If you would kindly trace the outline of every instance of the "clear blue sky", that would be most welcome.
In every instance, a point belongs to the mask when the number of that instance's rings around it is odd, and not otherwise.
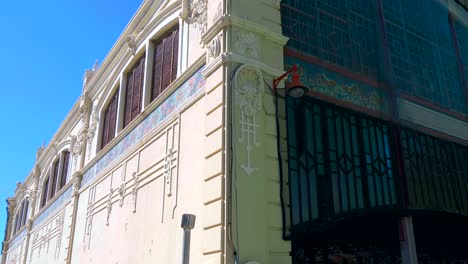
[[[92,67],[96,59],[103,60],[143,0],[61,0],[31,1],[3,1],[0,10],[0,135],[1,142],[0,159],[0,242],[3,238],[6,216],[6,198],[13,196],[17,181],[23,181],[34,165],[36,150],[44,140],[48,143],[81,93],[84,70]]]

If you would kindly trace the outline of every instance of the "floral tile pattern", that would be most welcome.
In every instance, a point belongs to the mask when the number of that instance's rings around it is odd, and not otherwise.
[[[87,171],[84,174],[82,182],[82,186],[86,185],[101,171],[106,168],[109,164],[117,159],[127,152],[128,149],[140,142],[145,135],[159,126],[164,121],[173,115],[177,113],[181,106],[185,103],[189,101],[202,91],[204,90],[205,85],[205,81],[202,75],[203,66],[164,101],[126,136]]]
[[[302,76],[301,81],[310,89],[315,92],[329,96],[345,102],[349,103],[378,112],[387,112],[389,108],[385,93],[383,90],[346,77],[340,74],[320,67],[293,57],[286,57],[285,59],[286,65],[298,64]]]

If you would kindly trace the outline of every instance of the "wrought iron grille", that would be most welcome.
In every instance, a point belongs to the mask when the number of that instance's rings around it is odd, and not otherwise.
[[[376,120],[342,109],[308,99],[288,99],[288,131],[289,173],[292,221],[292,225],[318,220],[328,220],[354,210],[385,207],[396,207],[399,203],[398,187],[391,148],[392,144],[392,127],[385,122]]]
[[[451,143],[408,129],[402,129],[401,136],[401,140],[404,163],[409,199],[409,207],[413,209],[435,209],[468,215],[468,148],[457,144]]]

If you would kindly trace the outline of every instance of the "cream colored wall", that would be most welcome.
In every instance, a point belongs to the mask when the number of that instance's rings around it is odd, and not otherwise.
[[[202,153],[194,150],[203,149],[204,127],[199,124],[204,117],[202,99],[171,120],[166,126],[162,127],[153,135],[145,139],[143,144],[136,149],[129,152],[123,160],[114,166],[99,179],[81,191],[77,217],[77,226],[73,248],[72,263],[149,263],[156,260],[160,263],[176,263],[180,261],[182,249],[182,230],[180,226],[181,214],[190,213],[197,215],[196,226],[192,233],[192,259],[194,263],[202,263],[201,247],[203,241],[201,237],[203,218],[203,173],[204,165]],[[172,183],[168,183],[165,174],[165,157],[169,149],[173,150]],[[125,186],[125,195],[120,195],[120,186]]]

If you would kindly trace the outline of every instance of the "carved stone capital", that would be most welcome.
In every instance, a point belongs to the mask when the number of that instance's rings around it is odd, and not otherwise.
[[[81,183],[82,181],[83,175],[81,171],[76,171],[72,176],[72,181],[74,182],[72,196],[74,197],[79,195],[79,191],[81,187]]]
[[[207,29],[207,0],[185,0],[183,6],[184,10],[182,11],[183,17],[187,22],[187,23],[191,24],[200,31],[201,35],[205,33]]]
[[[133,55],[135,55],[137,47],[136,38],[137,35],[134,33],[127,35],[127,37],[125,39],[126,45],[127,43],[128,48],[132,54]]]
[[[89,123],[89,118],[91,110],[91,100],[87,94],[87,93],[88,92],[84,91],[80,98],[80,105],[79,109],[80,113],[80,118],[84,125],[85,126],[87,126]]]

